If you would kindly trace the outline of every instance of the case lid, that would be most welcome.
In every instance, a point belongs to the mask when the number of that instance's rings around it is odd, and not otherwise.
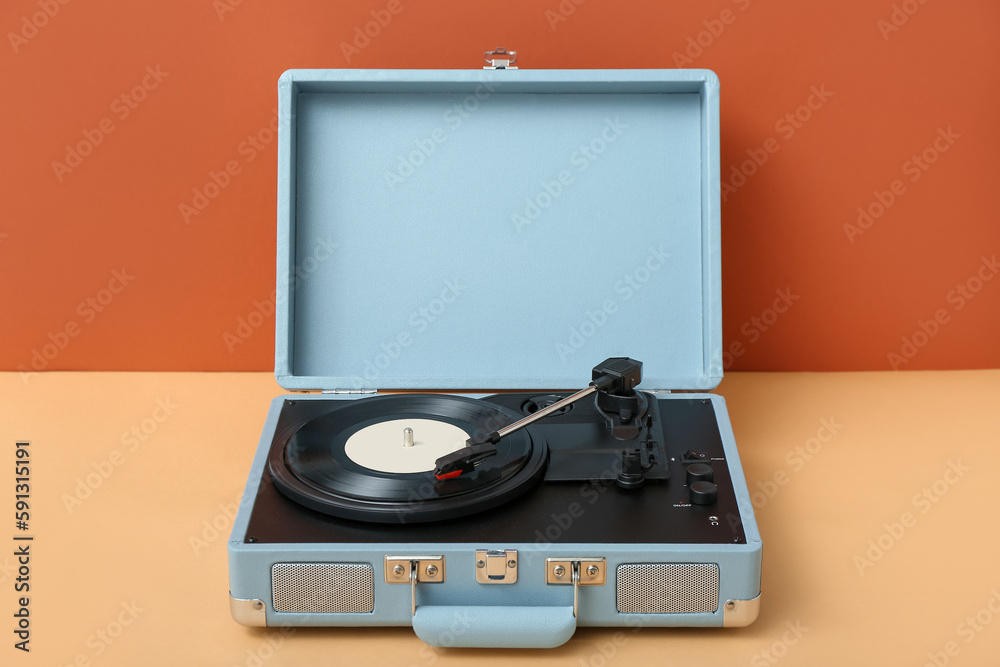
[[[287,389],[559,389],[585,386],[595,363],[617,355],[644,361],[643,388],[704,390],[715,387],[722,378],[718,78],[709,70],[289,70],[279,80],[278,272],[275,375]]]

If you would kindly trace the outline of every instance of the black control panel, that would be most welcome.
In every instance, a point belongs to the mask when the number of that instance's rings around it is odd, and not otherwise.
[[[646,392],[648,418],[635,437],[621,440],[612,437],[595,401],[582,400],[531,425],[545,440],[550,456],[544,479],[524,494],[500,506],[458,519],[411,524],[370,523],[334,517],[300,506],[276,489],[266,469],[256,495],[245,541],[263,543],[305,542],[310,543],[415,542],[419,543],[494,542],[568,543],[573,542],[627,543],[746,543],[714,407],[708,399],[680,397],[660,398]],[[557,400],[565,394],[510,393],[482,399],[526,415]],[[307,411],[320,413],[331,399],[300,401],[282,410],[276,433],[286,430]]]

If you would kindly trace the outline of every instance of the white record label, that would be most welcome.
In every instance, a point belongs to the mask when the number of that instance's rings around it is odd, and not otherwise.
[[[435,461],[440,457],[463,448],[470,434],[457,426],[441,421],[414,418],[390,420],[371,425],[356,432],[349,437],[345,445],[345,453],[354,463],[372,470],[389,473],[414,473],[434,471]],[[407,427],[413,430],[413,446],[404,446],[404,431]]]

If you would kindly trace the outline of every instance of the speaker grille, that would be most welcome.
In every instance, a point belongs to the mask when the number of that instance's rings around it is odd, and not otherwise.
[[[616,578],[617,594],[617,608],[620,613],[635,614],[712,613],[718,609],[719,567],[712,563],[626,563],[618,565]]]
[[[366,563],[277,563],[272,566],[272,592],[274,609],[279,612],[316,613],[372,613],[374,605],[373,567]]]

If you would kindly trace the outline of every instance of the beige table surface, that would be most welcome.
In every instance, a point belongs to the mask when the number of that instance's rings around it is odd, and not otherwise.
[[[423,645],[408,628],[275,630],[243,628],[230,619],[227,597],[226,541],[270,398],[283,393],[269,374],[57,373],[36,375],[0,374],[0,490],[0,634],[3,665],[417,665],[540,663],[590,666],[644,664],[701,665],[1000,665],[1000,371],[824,374],[730,374],[719,388],[728,403],[765,546],[761,616],[753,626],[741,629],[649,629],[617,635],[611,629],[581,628],[566,646],[548,651],[436,649]],[[31,441],[31,653],[14,650],[14,610],[14,450],[18,438]]]

